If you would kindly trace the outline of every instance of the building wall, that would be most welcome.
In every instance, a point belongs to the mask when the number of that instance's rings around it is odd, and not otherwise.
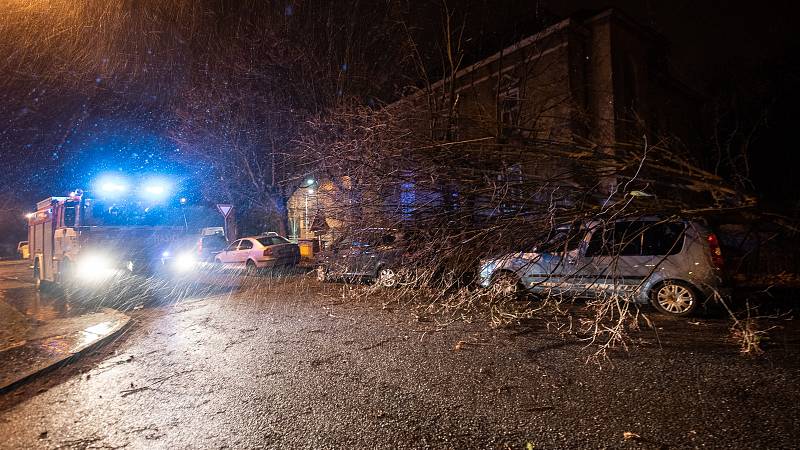
[[[667,66],[667,42],[658,34],[637,24],[618,11],[608,10],[584,20],[567,19],[458,72],[453,82],[447,80],[434,84],[429,92],[418,92],[409,99],[418,106],[427,107],[428,95],[433,104],[432,113],[446,117],[451,96],[455,95],[455,136],[447,136],[445,119],[436,121],[434,139],[464,140],[490,136],[503,136],[504,106],[516,102],[506,100],[516,98],[519,110],[511,119],[513,131],[505,130],[520,137],[566,143],[586,140],[602,148],[612,148],[616,143],[640,140],[643,133],[675,134],[687,142],[691,137],[691,124],[696,122],[693,113],[699,110],[700,98],[672,77]]]
[[[647,133],[652,144],[655,134],[677,135],[677,140],[691,146],[693,125],[700,121],[693,115],[700,110],[698,97],[671,76],[666,65],[667,42],[653,31],[639,25],[617,11],[608,10],[590,17],[566,19],[479,62],[459,70],[452,79],[445,79],[389,105],[387,109],[412,116],[419,134],[439,143],[475,142],[483,138],[492,144],[515,145],[526,151],[552,146],[591,148],[600,155],[616,156],[620,143],[636,143]],[[562,174],[573,172],[574,160],[552,158],[542,151],[542,157],[526,158],[523,166],[511,156],[499,156],[496,167],[485,168],[501,177],[510,173],[523,178],[535,177],[550,180]],[[365,210],[350,212],[364,221],[374,211],[378,217],[389,208],[401,217],[406,213],[401,198],[413,195],[400,188],[392,190],[387,186],[388,192],[365,192],[360,194]],[[305,215],[305,196],[301,193],[290,204],[290,217]],[[600,182],[606,192],[613,191],[618,181],[614,176],[589,182]],[[587,168],[582,176],[597,176]],[[439,201],[444,205],[446,193],[440,193]],[[560,183],[570,184],[570,180],[560,179]]]

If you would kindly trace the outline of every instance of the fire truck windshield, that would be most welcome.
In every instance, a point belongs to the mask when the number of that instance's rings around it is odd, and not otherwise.
[[[146,205],[136,202],[110,202],[90,200],[86,199],[82,207],[82,217],[81,224],[87,226],[185,226],[185,220],[183,212],[180,208],[170,207],[159,205]]]

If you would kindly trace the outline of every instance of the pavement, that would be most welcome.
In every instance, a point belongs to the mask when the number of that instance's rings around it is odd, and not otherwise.
[[[130,317],[113,309],[67,301],[59,296],[38,292],[30,279],[30,272],[27,261],[4,262],[0,266],[0,392],[8,391],[33,377],[69,361],[118,334],[129,323]]]
[[[593,349],[566,328],[553,332],[553,322],[535,321],[511,328],[490,328],[486,322],[443,316],[420,316],[419,309],[379,297],[356,300],[347,298],[347,286],[315,283],[310,276],[286,281],[260,278],[213,280],[208,285],[229,284],[230,291],[199,292],[131,313],[136,321],[114,342],[72,363],[0,397],[0,445],[1,449],[54,448],[476,448],[794,448],[800,440],[800,345],[795,321],[779,322],[761,357],[743,357],[729,337],[729,323],[723,319],[656,319],[656,329],[633,334],[628,351],[618,351],[602,366],[586,362]]]

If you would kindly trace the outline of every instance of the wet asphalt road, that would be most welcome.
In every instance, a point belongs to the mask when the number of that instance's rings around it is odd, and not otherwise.
[[[406,307],[382,308],[380,300],[342,301],[339,286],[306,281],[283,284],[276,280],[228,278],[213,282],[219,287],[211,296],[195,293],[175,304],[156,305],[132,312],[137,322],[123,337],[92,355],[0,397],[0,448],[488,448],[599,448],[711,447],[716,448],[789,448],[800,442],[800,398],[797,336],[792,332],[779,337],[759,359],[742,357],[728,340],[725,321],[661,320],[660,347],[652,332],[642,332],[629,352],[614,355],[612,365],[587,364],[584,343],[543,330],[543,324],[492,331],[484,322],[452,324],[439,330],[434,321],[419,321]],[[640,437],[624,440],[624,432],[634,433]]]

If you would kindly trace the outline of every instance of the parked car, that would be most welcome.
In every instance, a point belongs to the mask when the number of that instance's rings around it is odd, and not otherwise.
[[[276,233],[268,233],[264,235],[241,238],[233,242],[215,256],[215,262],[226,266],[245,269],[250,273],[254,273],[261,269],[286,269],[296,266],[300,258],[299,247]]]
[[[552,239],[530,252],[520,252],[482,261],[479,275],[480,285],[511,293],[527,291],[536,294],[553,294],[592,297],[611,294],[619,294],[636,303],[650,303],[661,313],[679,316],[688,315],[695,311],[700,302],[719,292],[721,283],[722,256],[716,236],[700,223],[686,220],[666,221],[655,218],[636,220],[621,220],[604,225],[598,222],[559,227]]]
[[[407,247],[407,242],[397,230],[381,228],[367,228],[341,237],[335,240],[329,248],[318,254],[317,265],[317,278],[321,281],[332,279],[371,280],[385,287],[394,287],[400,279],[398,271],[402,265],[402,257]]]
[[[195,249],[197,259],[202,262],[211,262],[215,260],[216,256],[228,246],[228,243],[224,235],[220,233],[202,236],[198,240]]]
[[[28,241],[20,241],[17,246],[17,254],[19,258],[24,260],[30,258],[29,244]]]

